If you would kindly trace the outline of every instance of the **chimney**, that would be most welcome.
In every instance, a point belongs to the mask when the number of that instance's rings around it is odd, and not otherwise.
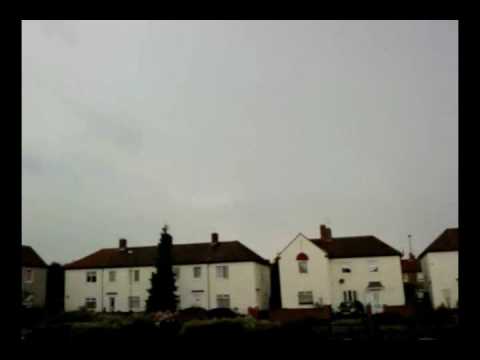
[[[126,250],[127,246],[127,240],[122,238],[122,239],[119,240],[119,249],[122,250]]]
[[[320,227],[320,239],[323,241],[332,241],[332,234],[331,229],[327,227],[328,226],[322,224]]]
[[[212,245],[217,245],[219,241],[218,238],[219,237],[218,233],[212,233],[211,235],[211,239]]]

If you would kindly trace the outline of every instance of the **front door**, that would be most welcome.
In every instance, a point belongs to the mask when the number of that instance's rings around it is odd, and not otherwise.
[[[115,298],[114,296],[110,296],[109,299],[109,310],[110,312],[114,312],[115,310]]]
[[[371,305],[372,311],[373,314],[377,313],[382,312],[383,308],[381,304],[380,293],[382,292],[379,290],[372,290],[367,292],[367,303]]]

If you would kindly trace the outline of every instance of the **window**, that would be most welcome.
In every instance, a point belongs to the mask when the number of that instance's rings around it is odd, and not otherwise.
[[[173,271],[175,275],[175,279],[179,279],[180,275],[180,269],[179,267],[175,267],[174,266]]]
[[[25,269],[24,276],[25,282],[29,283],[33,282],[33,270],[31,269]]]
[[[222,266],[217,266],[216,269],[217,274],[217,278],[228,278],[228,266],[224,265],[220,265]]]
[[[350,290],[346,291],[343,291],[343,301],[346,302],[353,302],[357,300],[357,292],[354,290]]]
[[[369,272],[378,272],[378,265],[372,264],[370,264],[369,267]]]
[[[86,274],[86,281],[89,282],[96,282],[96,272],[94,271],[88,271]]]
[[[130,296],[129,299],[129,309],[132,310],[139,309],[140,307],[140,297],[138,296]]]
[[[347,266],[343,266],[342,269],[342,273],[351,273],[351,268]]]
[[[95,310],[96,308],[96,298],[86,298],[86,300],[85,305],[88,310]]]
[[[304,305],[313,304],[313,295],[312,291],[301,291],[303,292],[298,292],[298,299],[299,305]]]
[[[220,308],[230,308],[230,295],[217,295],[217,307]]]
[[[308,271],[307,263],[309,258],[308,257],[305,253],[301,252],[296,257],[297,263],[298,261],[299,271],[301,273],[307,273]]]
[[[299,272],[302,273],[308,273],[308,266],[307,260],[300,260],[299,262],[298,260]]]
[[[201,276],[201,267],[199,266],[195,266],[193,269],[194,278],[200,278]]]
[[[111,282],[115,282],[116,278],[116,272],[114,271],[109,271],[109,281]]]
[[[135,282],[139,282],[140,278],[140,270],[132,270],[132,268],[129,272],[129,281],[130,283]]]

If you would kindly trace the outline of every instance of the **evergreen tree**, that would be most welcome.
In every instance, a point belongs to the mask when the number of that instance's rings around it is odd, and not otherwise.
[[[178,298],[175,294],[177,288],[175,284],[175,275],[172,266],[172,237],[168,232],[168,227],[165,225],[162,230],[161,238],[157,247],[157,254],[155,266],[157,271],[152,274],[151,281],[151,287],[149,290],[149,297],[146,304],[146,312],[165,311],[169,310],[173,312],[177,309]]]
[[[270,305],[270,309],[274,310],[277,309],[281,308],[281,294],[280,289],[279,266],[279,260],[278,256],[277,256],[274,261],[274,262],[271,266],[271,284]]]

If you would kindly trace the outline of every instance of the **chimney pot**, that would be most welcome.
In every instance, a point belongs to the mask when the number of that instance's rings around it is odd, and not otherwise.
[[[331,229],[327,227],[328,226],[322,224],[320,227],[320,235],[321,240],[326,241],[332,241],[332,234]]]
[[[125,250],[127,247],[127,240],[122,238],[122,239],[119,240],[119,247],[121,250]]]
[[[212,233],[211,236],[211,240],[212,244],[218,244],[218,243],[219,239],[218,241],[219,236],[218,233]]]

